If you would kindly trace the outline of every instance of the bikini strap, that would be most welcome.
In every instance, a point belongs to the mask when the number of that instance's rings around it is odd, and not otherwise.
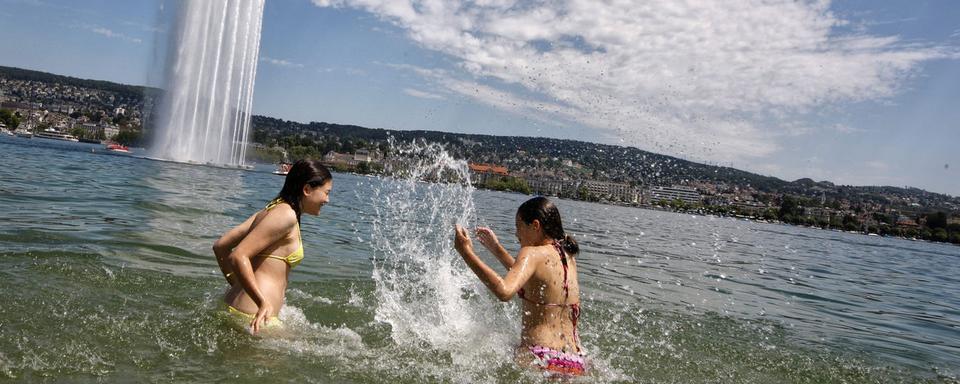
[[[281,197],[277,197],[269,202],[265,207],[264,210],[269,210],[281,204],[286,203],[286,201]]]

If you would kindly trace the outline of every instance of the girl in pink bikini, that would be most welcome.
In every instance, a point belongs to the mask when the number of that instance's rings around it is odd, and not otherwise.
[[[509,272],[503,277],[485,264],[474,252],[471,240],[465,228],[456,225],[455,247],[465,261],[487,287],[502,301],[509,301],[515,294],[523,300],[521,341],[517,351],[517,357],[521,364],[532,364],[549,374],[580,375],[585,372],[584,356],[581,350],[577,330],[577,323],[580,312],[579,300],[580,296],[575,255],[579,253],[579,248],[572,236],[565,234],[557,207],[545,197],[535,197],[522,204],[516,213],[516,234],[521,246],[516,258],[510,255],[499,242],[493,231],[484,227],[477,228],[476,234],[481,244],[493,254]]]

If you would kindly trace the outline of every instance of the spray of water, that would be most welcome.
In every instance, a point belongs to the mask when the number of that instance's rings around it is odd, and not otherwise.
[[[259,48],[264,0],[214,1],[189,0],[182,3],[175,33],[171,35],[171,55],[168,65],[166,93],[162,101],[160,119],[153,155],[164,159],[222,165],[243,165],[250,122],[249,113],[251,108]]]
[[[466,375],[462,379],[475,380],[483,378],[483,372],[494,366],[512,364],[512,348],[517,341],[519,326],[516,305],[498,303],[466,266],[452,245],[454,223],[469,227],[476,218],[467,162],[452,158],[439,144],[393,145],[399,158],[407,159],[390,165],[397,177],[388,179],[371,191],[370,197],[376,201],[370,242],[376,252],[372,274],[377,298],[375,320],[391,325],[391,338],[402,349],[449,356],[451,366],[439,376]]]

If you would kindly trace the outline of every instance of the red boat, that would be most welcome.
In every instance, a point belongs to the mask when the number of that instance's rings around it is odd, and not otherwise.
[[[128,153],[130,152],[128,147],[118,143],[111,143],[106,146],[107,150],[118,152]]]

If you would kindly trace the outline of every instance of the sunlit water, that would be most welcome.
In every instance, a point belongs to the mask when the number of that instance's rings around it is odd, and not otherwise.
[[[306,258],[292,273],[287,302],[280,314],[287,329],[271,337],[251,337],[218,307],[224,284],[210,250],[213,240],[273,198],[283,181],[266,168],[256,171],[221,169],[102,154],[98,146],[3,136],[0,147],[0,381],[59,381],[206,382],[222,380],[249,382],[525,382],[541,380],[537,373],[514,367],[511,351],[519,336],[518,302],[499,303],[475,278],[452,248],[452,224],[491,225],[512,252],[518,248],[512,234],[514,211],[527,196],[475,190],[464,184],[428,184],[410,180],[436,171],[461,176],[465,167],[434,148],[421,148],[421,161],[410,178],[380,179],[336,173],[332,201],[318,217],[304,216],[302,227]],[[567,229],[580,241],[579,267],[583,306],[581,335],[594,367],[586,382],[697,383],[957,382],[960,356],[960,247],[569,201],[557,200]]]

